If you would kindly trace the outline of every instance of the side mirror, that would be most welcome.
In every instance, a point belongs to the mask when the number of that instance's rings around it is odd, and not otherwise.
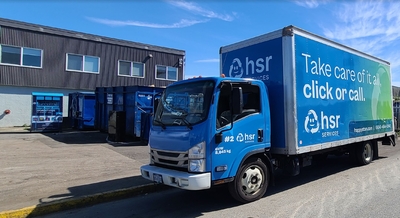
[[[157,93],[154,95],[153,110],[153,114],[155,114],[157,110],[160,100],[161,97],[163,93]]]
[[[154,101],[153,110],[153,114],[155,114],[157,110],[160,99],[159,98],[155,98]]]
[[[233,114],[241,114],[243,110],[243,97],[242,88],[240,87],[234,87],[232,91],[232,109]]]
[[[222,132],[215,134],[215,144],[220,144],[222,141]]]

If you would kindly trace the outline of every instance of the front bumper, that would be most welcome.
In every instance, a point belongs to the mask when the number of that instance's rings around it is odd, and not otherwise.
[[[149,165],[145,165],[140,168],[142,177],[149,180],[182,189],[189,190],[196,190],[209,189],[211,186],[211,173],[194,174],[190,174],[190,173],[173,170],[158,167]],[[158,179],[162,176],[162,180]],[[154,178],[156,174],[156,179]]]

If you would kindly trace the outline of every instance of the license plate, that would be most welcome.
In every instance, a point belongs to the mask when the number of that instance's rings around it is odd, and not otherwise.
[[[157,183],[163,183],[163,180],[162,175],[157,174],[153,174],[153,181],[155,181]]]

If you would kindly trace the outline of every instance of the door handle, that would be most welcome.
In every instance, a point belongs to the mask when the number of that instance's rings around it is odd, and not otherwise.
[[[258,129],[258,142],[263,142],[263,130],[262,129]]]

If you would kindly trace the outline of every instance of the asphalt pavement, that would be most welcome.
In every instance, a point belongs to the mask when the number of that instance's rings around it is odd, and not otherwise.
[[[140,174],[140,166],[147,162],[148,157],[146,144],[140,142],[130,143],[110,143],[107,139],[107,134],[97,131],[86,131],[70,130],[57,133],[31,133],[27,127],[14,127],[12,128],[0,128],[0,218],[7,217],[33,217],[60,211],[133,196],[161,190],[166,188],[165,186],[155,185],[151,182],[142,178]]]

